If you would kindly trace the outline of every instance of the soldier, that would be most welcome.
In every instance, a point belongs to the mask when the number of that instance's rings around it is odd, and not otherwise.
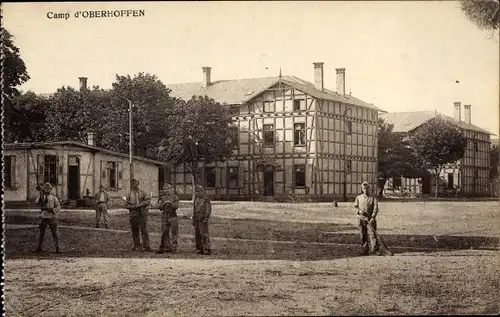
[[[100,222],[101,214],[103,217],[103,222],[106,229],[109,229],[109,225],[108,208],[109,208],[108,203],[110,199],[109,195],[106,190],[105,186],[101,185],[100,184],[99,191],[96,195],[95,194],[94,200],[96,212],[96,223],[95,227],[98,228],[100,227]]]
[[[41,187],[37,186],[37,190],[39,190],[39,196],[36,201],[40,205],[41,209],[39,216],[41,220],[39,226],[39,236],[38,245],[35,251],[37,253],[42,252],[44,238],[47,225],[50,228],[55,246],[55,253],[61,253],[59,245],[59,241],[57,224],[56,215],[60,210],[60,203],[57,197],[51,194],[52,187],[51,184],[47,182]]]
[[[132,250],[137,251],[141,250],[140,235],[142,235],[142,240],[144,251],[151,251],[149,240],[149,235],[147,225],[148,211],[148,207],[150,203],[150,199],[144,191],[139,189],[139,182],[135,178],[131,180],[131,190],[126,199],[126,208],[129,209],[129,218],[133,239],[134,246]]]
[[[160,246],[157,252],[158,254],[162,254],[166,251],[168,253],[174,253],[177,251],[178,239],[178,234],[179,224],[177,215],[176,211],[179,206],[179,201],[178,197],[175,193],[171,185],[166,182],[163,187],[163,193],[159,200],[158,207],[162,212],[162,218],[161,227],[162,233]],[[172,235],[170,240],[170,234]]]
[[[205,189],[201,186],[195,186],[195,198],[193,206],[193,225],[195,229],[196,248],[199,254],[211,255],[211,249],[209,235],[209,222],[211,214],[211,203],[209,199],[205,194]]]
[[[378,245],[377,240],[373,231],[377,227],[376,217],[378,213],[378,200],[371,194],[370,185],[366,182],[362,182],[361,188],[363,193],[356,197],[354,206],[357,210],[361,239],[361,243],[363,247],[363,255],[368,255],[370,252],[379,254]],[[372,226],[371,227],[367,225],[368,223]]]

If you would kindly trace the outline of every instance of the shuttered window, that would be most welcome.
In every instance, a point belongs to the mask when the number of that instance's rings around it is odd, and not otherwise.
[[[4,156],[4,186],[7,188],[14,188],[16,184],[16,157],[12,155],[7,155],[9,156]]]

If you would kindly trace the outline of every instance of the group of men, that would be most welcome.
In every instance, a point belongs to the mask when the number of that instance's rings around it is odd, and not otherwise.
[[[131,189],[126,198],[126,207],[129,211],[129,221],[132,234],[134,251],[144,250],[151,253],[148,228],[148,210],[151,204],[150,198],[143,190],[139,189],[139,181],[132,179],[131,184]],[[176,253],[178,244],[179,223],[177,213],[179,206],[179,200],[171,185],[166,183],[163,187],[157,204],[150,207],[161,209],[162,215],[161,228],[162,232],[160,244],[157,254]],[[369,183],[363,182],[361,186],[362,193],[356,197],[354,206],[357,211],[362,245],[364,255],[371,253],[381,255],[375,232],[377,224],[376,219],[378,212],[378,203],[376,198],[371,195]],[[195,199],[193,205],[193,213],[192,222],[195,232],[196,248],[199,254],[210,255],[212,251],[209,236],[209,225],[211,214],[211,201],[206,195],[203,187],[198,185],[195,189]],[[40,195],[37,200],[41,208],[40,216],[38,245],[35,252],[41,252],[42,250],[46,227],[50,228],[57,253],[60,253],[56,215],[60,210],[60,203],[57,197],[51,193],[52,187],[48,182],[39,188]],[[96,214],[96,228],[100,228],[100,219],[102,215],[105,228],[109,229],[109,219],[108,212],[110,196],[102,184],[99,191],[94,198]]]

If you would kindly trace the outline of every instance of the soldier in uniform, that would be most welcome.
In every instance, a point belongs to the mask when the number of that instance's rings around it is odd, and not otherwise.
[[[39,216],[41,219],[39,226],[39,236],[38,245],[35,251],[37,253],[43,252],[42,251],[46,228],[47,226],[50,228],[55,246],[56,253],[60,253],[59,241],[57,224],[56,215],[60,210],[60,203],[57,197],[51,193],[52,188],[51,184],[47,182],[41,187],[37,186],[37,190],[39,190],[39,196],[36,201],[41,207],[41,211]]]
[[[149,235],[147,226],[148,212],[148,207],[150,203],[150,199],[144,191],[139,189],[139,182],[135,178],[131,180],[131,190],[126,199],[126,208],[129,209],[129,218],[134,244],[133,251],[137,251],[141,250],[140,235],[142,235],[142,240],[144,251],[151,251],[149,240]]]
[[[368,255],[370,252],[373,253],[379,254],[377,239],[374,234],[373,230],[376,230],[377,223],[376,221],[376,217],[378,213],[378,201],[371,193],[370,186],[366,181],[361,184],[362,193],[356,197],[354,206],[357,211],[357,215],[359,220],[359,224],[361,239],[361,243],[363,247],[363,255]],[[372,228],[367,225],[370,224]]]
[[[166,182],[163,187],[163,193],[159,200],[158,207],[162,212],[162,220],[161,225],[162,235],[159,249],[157,253],[162,255],[165,251],[168,253],[173,253],[177,252],[179,224],[177,214],[176,212],[179,206],[179,200],[171,185]]]
[[[195,234],[196,248],[199,254],[211,255],[211,248],[209,234],[209,224],[211,213],[211,203],[209,199],[205,194],[205,191],[203,187],[199,185],[195,187],[195,198],[193,206],[193,225],[195,229]]]
[[[101,185],[100,184],[99,191],[96,195],[95,194],[94,200],[96,212],[96,223],[95,227],[98,228],[100,227],[100,219],[102,214],[103,220],[103,222],[106,229],[109,229],[109,225],[108,208],[109,208],[108,203],[110,199],[109,195],[106,190],[105,186]]]

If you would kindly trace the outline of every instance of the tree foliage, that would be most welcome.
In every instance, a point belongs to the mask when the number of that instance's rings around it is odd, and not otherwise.
[[[467,141],[459,127],[451,122],[438,117],[427,122],[419,128],[411,136],[411,146],[417,159],[421,166],[433,171],[436,178],[436,183],[439,184],[439,176],[445,164],[454,163],[463,157],[467,146]],[[438,187],[436,184],[436,197],[438,192]]]
[[[6,102],[4,104],[4,142],[39,142],[45,140],[46,116],[46,112],[45,112],[49,105],[49,100],[32,92],[28,92],[26,93],[20,93],[14,97],[12,101]]]
[[[3,97],[9,98],[11,99],[19,94],[19,92],[16,87],[28,81],[31,78],[28,74],[26,66],[20,55],[20,51],[13,41],[13,36],[5,29],[1,27],[1,34],[2,44],[1,48],[2,56],[2,91]]]
[[[393,125],[384,122],[383,118],[379,118],[378,125],[378,179],[379,197],[382,197],[383,190],[386,183],[389,178],[402,176],[410,178],[417,178],[422,176],[425,171],[420,165],[413,152],[409,141],[403,133],[393,133]]]
[[[168,125],[169,131],[162,143],[160,154],[161,159],[172,163],[177,166],[184,164],[188,164],[192,176],[193,186],[196,182],[203,183],[198,177],[198,162],[203,165],[220,160],[224,159],[231,155],[233,146],[231,133],[229,127],[233,121],[229,113],[228,108],[205,96],[194,96],[189,101],[179,100],[178,99],[168,118]]]
[[[464,13],[468,19],[477,25],[479,29],[493,31],[498,29],[500,24],[500,17],[499,13],[500,9],[500,2],[497,0],[461,0],[461,8]]]

